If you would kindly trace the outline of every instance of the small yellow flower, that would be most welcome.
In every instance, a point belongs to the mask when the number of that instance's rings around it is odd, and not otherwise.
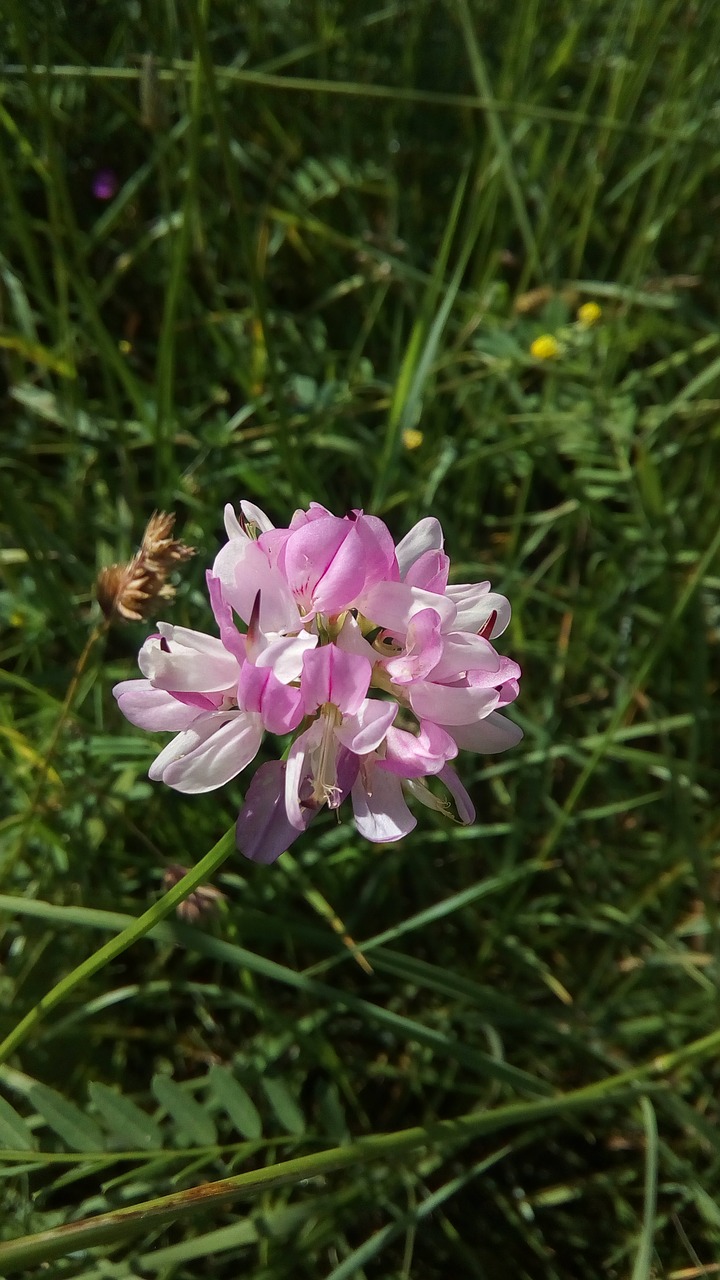
[[[530,347],[530,353],[535,359],[542,360],[549,360],[556,359],[560,353],[560,345],[554,336],[547,334],[543,334],[534,340]]]
[[[402,442],[406,449],[411,450],[416,449],[422,445],[424,437],[422,432],[413,428],[406,428],[402,434]]]
[[[595,325],[600,319],[602,315],[602,309],[595,301],[590,301],[581,305],[578,310],[576,317],[579,324],[584,328],[589,328]]]
[[[118,348],[121,354],[125,355],[129,355],[133,350],[131,342],[130,343],[127,339],[123,339],[118,342]]]

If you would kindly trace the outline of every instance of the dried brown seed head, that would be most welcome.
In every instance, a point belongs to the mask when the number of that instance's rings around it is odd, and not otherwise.
[[[175,590],[167,580],[169,572],[178,564],[190,558],[196,551],[173,536],[175,514],[155,511],[148,522],[139,550],[128,563],[111,565],[100,571],[96,584],[96,595],[107,620],[141,621],[147,617],[157,598],[172,599]]]
[[[221,902],[225,901],[225,896],[222,892],[211,885],[201,885],[176,907],[176,913],[181,920],[189,924],[195,924],[204,918],[214,915],[219,908]],[[187,872],[187,868],[179,864],[169,864],[163,876],[163,887],[167,890],[175,886]]]

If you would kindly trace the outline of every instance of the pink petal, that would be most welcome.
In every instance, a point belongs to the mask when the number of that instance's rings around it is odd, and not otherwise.
[[[462,676],[465,672],[478,670],[496,674],[491,684],[497,685],[501,684],[500,671],[500,658],[489,641],[479,636],[466,632],[454,632],[446,636],[441,656],[437,664],[431,671],[432,680],[437,683],[449,682]]]
[[[273,734],[283,734],[296,729],[303,717],[303,698],[299,688],[281,683],[270,668],[256,667],[249,663],[245,663],[242,669],[238,686],[238,697],[241,705],[246,711],[259,713],[266,729]]]
[[[255,600],[259,591],[261,600],[259,624],[263,633],[293,631],[299,629],[301,622],[291,591],[278,570],[272,566],[259,543],[248,539],[232,538],[219,552],[213,565],[212,574],[221,580],[224,598],[244,622],[249,622]]]
[[[441,633],[441,620],[435,609],[422,609],[410,619],[407,631],[405,652],[385,662],[386,670],[394,682],[401,684],[424,678],[435,668],[444,650],[444,645]]]
[[[498,707],[503,707],[514,701],[519,696],[519,684],[517,679],[509,679],[500,686],[498,692]]]
[[[385,758],[377,763],[377,769],[390,771],[403,778],[419,777],[438,773],[448,761],[457,755],[458,745],[446,729],[427,721],[423,721],[418,735],[392,727],[387,733]]]
[[[364,656],[344,651],[331,643],[306,652],[303,658],[302,688],[306,712],[310,714],[325,703],[332,703],[344,714],[356,714],[366,696],[372,672],[371,664]]]
[[[469,723],[473,720],[485,716],[496,707],[498,699],[497,691],[493,688],[455,687],[424,682],[417,683],[407,686],[408,699],[413,710],[418,717],[446,726]]]
[[[447,765],[440,772],[438,776],[448,789],[455,801],[460,822],[464,825],[470,825],[475,819],[476,813],[475,808],[469,794],[452,766]]]
[[[401,577],[404,579],[409,569],[427,551],[442,551],[444,543],[442,527],[437,519],[433,517],[426,517],[418,522],[405,536],[396,547],[396,555]]]
[[[336,518],[330,511],[321,504],[315,502],[311,502],[307,510],[296,509],[290,521],[289,528],[291,531],[300,528],[313,521],[326,517]]]
[[[263,735],[262,721],[259,715],[235,711],[229,712],[202,713],[189,728],[175,737],[154,761],[149,771],[150,779],[162,781],[180,791],[195,794],[213,790],[235,777],[257,754]]]
[[[450,563],[449,557],[441,551],[426,551],[410,566],[405,577],[407,585],[419,588],[443,595],[447,586]]]
[[[187,707],[194,708],[198,711],[215,711],[221,709],[226,696],[224,692],[204,693],[195,693],[175,690],[169,691],[173,698]]]
[[[331,516],[325,516],[311,521],[292,533],[285,544],[278,563],[284,574],[296,600],[305,609],[335,615],[352,603],[362,590],[366,577],[365,564],[367,546],[353,523]]]
[[[364,776],[366,771],[362,769],[352,789],[352,799],[355,824],[361,835],[371,841],[381,843],[397,840],[409,833],[417,824],[404,799],[400,779],[394,775],[369,767],[370,778],[369,783]]]
[[[134,679],[118,683],[112,691],[124,716],[133,724],[141,728],[152,731],[176,731],[186,729],[198,715],[198,708],[184,705],[173,697],[170,692],[154,688],[148,679]]]
[[[492,686],[498,689],[509,683],[516,683],[521,674],[520,667],[513,660],[501,655],[496,655],[499,664],[495,670],[472,668],[467,673],[467,684],[472,687],[479,687],[486,688]],[[434,672],[432,678],[436,679]]]
[[[399,575],[392,536],[383,521],[377,517],[365,515],[362,511],[355,511],[349,519],[355,519],[355,528],[360,538],[364,551],[363,561],[364,579],[363,589],[368,589],[370,585],[382,579],[398,580]]]
[[[399,710],[398,704],[394,702],[372,701],[368,699],[364,702],[355,715],[343,716],[342,723],[336,727],[335,734],[339,742],[350,751],[360,756],[367,754],[377,749],[383,741]]]
[[[523,736],[522,730],[513,722],[496,712],[492,712],[486,717],[473,723],[453,725],[447,730],[461,749],[486,754],[495,754],[506,750],[518,744]]]
[[[226,650],[234,656],[240,664],[246,659],[246,641],[235,625],[231,606],[224,599],[221,581],[208,570],[206,574],[206,581],[211,605],[215,619],[219,629],[221,642]]]
[[[279,761],[273,761],[262,765],[256,770],[246,794],[245,802],[237,818],[236,835],[238,849],[247,859],[269,865],[285,852],[312,820],[316,813],[308,808],[304,813],[304,828],[299,828],[289,823],[285,806],[285,779],[286,765]]]
[[[454,629],[456,607],[452,601],[443,596],[409,586],[402,582],[382,582],[371,588],[359,601],[359,607],[367,619],[376,625],[386,628],[394,634],[404,636],[412,617],[424,610],[433,609],[441,616],[443,632]]]

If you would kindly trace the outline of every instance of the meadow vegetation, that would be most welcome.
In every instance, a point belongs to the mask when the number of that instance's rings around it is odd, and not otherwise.
[[[0,347],[2,365],[0,773],[0,1034],[0,1272],[83,1280],[254,1276],[254,1280],[462,1278],[688,1280],[715,1273],[720,1252],[718,762],[720,367],[717,157],[720,146],[720,62],[716,6],[703,0],[397,1],[376,9],[346,0],[178,0],[7,4],[2,8]],[[426,513],[440,517],[457,581],[491,580],[514,604],[506,650],[523,665],[522,695],[511,710],[526,738],[505,756],[460,760],[479,818],[465,829],[421,809],[417,829],[399,844],[372,847],[328,813],[272,868],[228,856],[212,881],[225,897],[199,921],[178,916],[162,887],[217,846],[224,859],[246,777],[209,796],[185,797],[146,780],[158,741],[124,722],[109,691],[129,676],[152,622],[103,625],[93,586],[99,570],[132,554],[154,509],[176,512],[178,533],[198,551],[174,576],[178,594],[157,616],[211,630],[203,576],[222,538],[222,506],[247,497],[281,524],[309,501],[381,514],[397,538]],[[126,946],[111,943],[147,911],[150,934]],[[39,1001],[82,963],[85,968],[43,1008]],[[179,1205],[123,1213],[176,1193]]]

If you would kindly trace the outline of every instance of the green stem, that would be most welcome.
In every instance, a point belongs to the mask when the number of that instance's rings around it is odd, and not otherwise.
[[[276,1187],[303,1181],[383,1158],[392,1159],[402,1152],[454,1147],[476,1137],[546,1119],[555,1119],[629,1096],[637,1096],[639,1085],[648,1090],[659,1076],[720,1049],[720,1029],[676,1051],[562,1095],[531,1101],[512,1102],[488,1111],[476,1111],[431,1125],[369,1136],[343,1146],[298,1157],[264,1168],[188,1189],[0,1245],[0,1267],[3,1273],[34,1266],[78,1250],[109,1244],[141,1232],[147,1226],[155,1227],[190,1216],[203,1208],[222,1205]],[[171,896],[175,902],[182,885],[198,884],[212,857],[219,864],[227,837],[152,911],[166,907]],[[114,949],[131,932],[127,930],[113,945]]]
[[[0,1044],[0,1063],[4,1062],[24,1041],[30,1033],[50,1011],[56,1007],[78,986],[120,955],[136,941],[149,933],[152,928],[167,916],[204,881],[211,877],[235,849],[235,832],[232,826],[205,857],[156,903],[131,924],[65,976],[33,1007]]]
[[[42,1263],[78,1251],[123,1240],[145,1229],[190,1216],[197,1211],[277,1187],[317,1177],[386,1157],[390,1159],[407,1151],[455,1146],[482,1134],[552,1116],[591,1108],[610,1094],[617,1098],[636,1083],[636,1073],[629,1071],[561,1096],[530,1103],[511,1103],[487,1112],[474,1112],[435,1124],[361,1138],[350,1144],[288,1160],[263,1169],[255,1170],[172,1194],[22,1238],[0,1245],[0,1264],[3,1274]]]

